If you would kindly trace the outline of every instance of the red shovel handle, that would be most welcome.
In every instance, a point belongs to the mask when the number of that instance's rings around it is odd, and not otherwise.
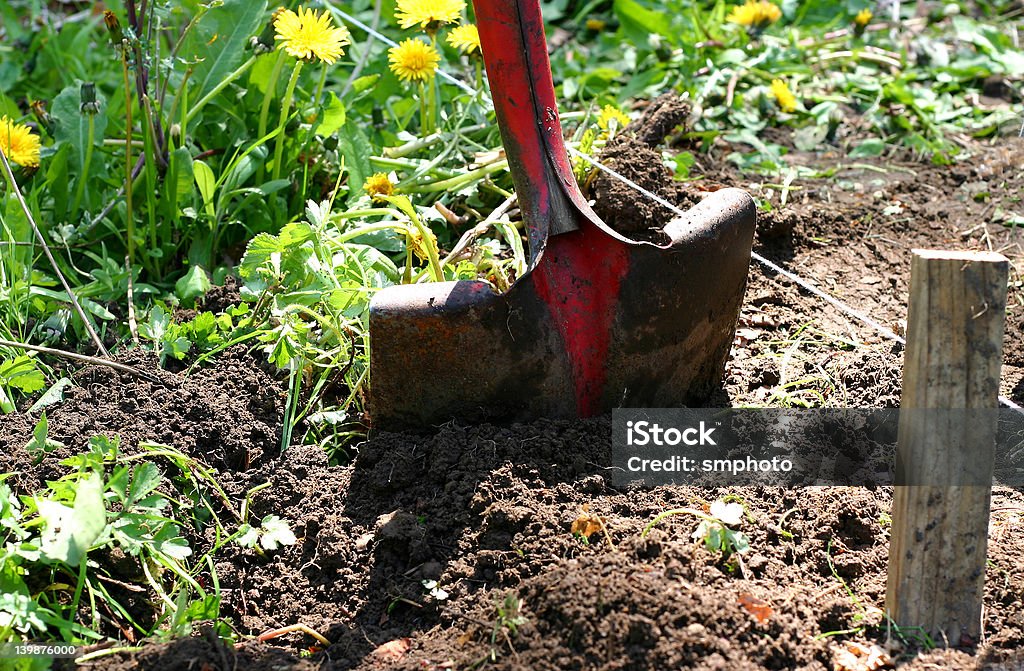
[[[563,141],[539,0],[473,0],[484,59],[498,121],[521,209],[530,232],[531,259],[535,259],[544,246],[548,235],[574,230],[580,204],[588,210],[575,182]]]

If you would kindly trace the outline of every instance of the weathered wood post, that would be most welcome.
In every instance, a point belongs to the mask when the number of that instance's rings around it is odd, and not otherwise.
[[[998,253],[982,252],[913,251],[909,308],[898,441],[886,607],[897,626],[924,628],[938,644],[976,643],[980,635],[983,591],[998,406],[998,397],[1007,292],[1008,260]]]

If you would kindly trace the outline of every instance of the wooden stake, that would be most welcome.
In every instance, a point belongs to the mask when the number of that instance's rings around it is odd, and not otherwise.
[[[1008,276],[1008,260],[1000,254],[988,252],[913,251],[909,309],[898,442],[886,606],[894,622],[901,627],[921,627],[940,645],[976,644],[980,636],[982,604]]]

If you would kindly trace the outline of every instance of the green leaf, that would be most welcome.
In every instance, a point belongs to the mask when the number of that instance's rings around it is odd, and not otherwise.
[[[190,603],[184,614],[184,620],[188,622],[208,620],[216,620],[220,614],[220,597],[216,595],[208,595],[203,599],[194,601]]]
[[[245,47],[249,39],[259,28],[267,8],[267,0],[224,0],[221,4],[208,11],[199,21],[187,40],[183,53],[189,60],[199,60],[190,79],[198,84],[198,95],[193,94],[196,101],[220,83],[241,64],[246,55]]]
[[[48,438],[48,420],[44,411],[33,430],[33,438],[26,444],[24,449],[38,461],[48,452],[63,447],[63,443]]]
[[[269,262],[275,255],[279,256],[284,250],[278,238],[266,233],[259,233],[251,240],[248,245],[239,266],[239,274],[242,279],[246,280],[257,277],[259,269]]]
[[[208,164],[200,160],[195,160],[192,165],[194,177],[204,203],[206,212],[211,217],[215,217],[214,200],[214,196],[216,180],[213,171]]]
[[[171,323],[171,319],[169,313],[158,304],[150,312],[149,317],[147,322],[141,325],[141,334],[148,339],[158,342],[162,340]]]
[[[793,134],[793,139],[795,147],[802,151],[814,151],[820,148],[825,141],[829,130],[827,125],[821,124],[804,127],[796,130]]]
[[[157,551],[167,556],[180,561],[184,560],[192,555],[192,551],[188,544],[187,540],[178,535],[165,539],[159,538],[155,540],[154,547]],[[172,525],[167,525],[164,529],[170,529],[177,535],[177,531]]]
[[[750,548],[750,542],[746,535],[742,532],[730,530],[725,530],[725,539],[728,544],[728,548],[731,548],[731,552],[740,553],[747,552]]]
[[[204,296],[210,289],[212,285],[204,269],[200,266],[196,265],[191,267],[189,271],[175,283],[175,293],[183,302],[191,304],[197,298]]]
[[[0,386],[0,413],[9,414],[16,412],[17,408],[14,402],[4,390],[2,386]]]
[[[16,389],[28,395],[44,387],[46,382],[44,374],[39,370],[35,359],[26,355],[21,355],[15,358],[3,361],[0,365],[0,385]]]
[[[192,191],[194,170],[192,165],[193,160],[187,147],[180,147],[170,154],[168,167],[161,199],[164,215],[170,218],[177,218],[181,209],[180,202],[184,199],[185,204],[190,202],[187,198]]]
[[[284,250],[291,249],[300,246],[306,242],[312,240],[315,236],[310,224],[303,222],[291,222],[283,227],[278,237],[280,247]]]
[[[125,507],[130,507],[138,502],[159,486],[162,478],[162,474],[159,468],[153,463],[147,462],[137,468],[133,474],[130,487],[128,491],[125,503]]]
[[[113,314],[104,307],[93,300],[80,296],[79,295],[78,300],[84,310],[105,321],[114,320]],[[71,302],[66,292],[62,291],[56,291],[36,285],[32,285],[29,291],[32,296],[41,296],[66,304],[70,305]],[[139,287],[137,283],[136,290],[138,293]]]
[[[317,134],[324,137],[332,135],[340,129],[346,122],[346,111],[343,103],[332,91],[329,95],[329,101],[327,106],[323,113],[321,121],[316,130]]]
[[[280,179],[278,180],[272,180],[265,183],[256,188],[259,194],[266,196],[271,195],[287,187],[291,187],[291,181],[286,179]]]
[[[849,157],[854,158],[863,158],[880,156],[886,148],[886,144],[882,139],[875,138],[865,140],[849,152]]]
[[[259,539],[259,530],[248,524],[243,524],[239,529],[239,535],[235,538],[235,542],[241,546],[247,548],[251,548],[255,546]]]
[[[72,507],[47,499],[38,500],[37,504],[40,516],[44,523],[44,528],[41,534],[40,547],[47,560],[62,562],[72,567],[76,567],[85,556],[92,545],[101,535],[106,525],[106,512],[103,496],[104,485],[100,474],[95,472],[77,482],[75,500]]]
[[[50,387],[29,409],[30,414],[38,412],[45,408],[63,401],[65,389],[73,384],[71,378],[61,378]]]
[[[26,634],[31,630],[45,633],[47,629],[44,616],[53,613],[42,607],[27,594],[13,593],[0,593],[0,630],[11,628]]]
[[[45,163],[45,171],[46,183],[49,188],[49,193],[53,199],[53,218],[57,221],[66,220],[70,196],[68,186],[71,180],[69,172],[70,157],[73,151],[71,144],[63,144],[56,147],[56,151]]]
[[[648,34],[657,34],[672,37],[668,30],[670,23],[665,14],[644,7],[635,0],[615,0],[613,5],[615,14],[619,17],[621,29],[630,41],[637,45],[646,45]]]
[[[348,202],[352,202],[363,195],[362,187],[366,179],[372,172],[370,161],[371,144],[359,124],[345,124],[338,132],[339,145],[338,150],[344,158],[344,164],[349,174],[348,187]]]
[[[675,168],[674,177],[677,181],[689,177],[690,168],[695,164],[696,160],[693,154],[687,151],[682,151],[674,157]]]
[[[128,466],[121,465],[114,469],[109,476],[107,483],[107,489],[115,493],[118,497],[118,501],[123,502],[127,499],[127,493],[130,482],[131,470]]]

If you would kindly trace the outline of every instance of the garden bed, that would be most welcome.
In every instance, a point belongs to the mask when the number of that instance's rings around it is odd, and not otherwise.
[[[500,426],[446,425],[427,435],[378,433],[357,448],[349,465],[333,466],[318,446],[295,446],[278,456],[285,385],[257,354],[237,348],[185,378],[161,371],[162,385],[91,366],[79,371],[64,403],[49,411],[50,437],[66,444],[36,463],[24,449],[36,418],[18,414],[0,419],[0,472],[15,472],[7,482],[19,493],[30,493],[66,472],[59,461],[85,448],[91,434],[119,434],[129,455],[141,440],[171,445],[210,467],[230,502],[240,503],[255,486],[270,484],[250,497],[253,518],[279,514],[297,535],[297,543],[262,553],[229,544],[215,556],[222,615],[244,640],[233,648],[196,626],[196,635],[94,660],[103,669],[290,668],[722,669],[843,668],[842,652],[885,642],[884,604],[891,491],[848,487],[797,490],[661,488],[620,492],[609,486],[609,419]],[[756,250],[895,330],[904,318],[911,247],[991,248],[1017,258],[1019,233],[992,216],[1020,198],[1024,142],[1005,140],[993,145],[969,144],[975,159],[949,168],[907,161],[797,155],[795,160],[834,174],[794,180],[783,208],[778,191],[701,158],[678,193],[682,203],[720,185],[740,185],[761,196],[773,191],[773,211],[761,215]],[[739,333],[713,406],[822,404],[840,407],[881,407],[899,404],[901,347],[754,263],[744,302]],[[1015,668],[1024,662],[1024,493],[1000,488],[994,492],[986,583],[983,641],[959,650],[922,650],[910,632],[888,652],[906,668]],[[689,517],[671,517],[641,539],[643,527],[665,508],[706,505],[726,495],[744,505],[751,548],[739,562],[711,554],[689,537],[696,523]],[[1024,403],[1019,275],[1012,273],[1002,393]],[[330,640],[326,647],[301,632],[258,643],[245,638],[291,624],[303,624]],[[573,521],[585,514],[600,516],[606,528],[585,539],[571,533]],[[112,579],[131,582],[133,563],[97,557]],[[149,354],[125,353],[121,359],[156,372]],[[145,618],[150,594],[128,598],[137,617]],[[188,537],[199,552],[215,541],[210,535]],[[119,637],[117,617],[110,617],[106,634]],[[171,474],[176,466],[157,460]]]

